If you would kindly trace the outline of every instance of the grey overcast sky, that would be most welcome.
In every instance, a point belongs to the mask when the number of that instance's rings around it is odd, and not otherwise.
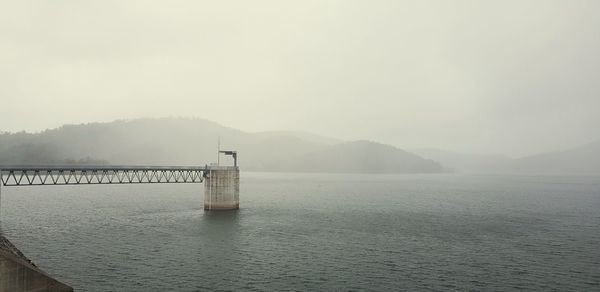
[[[290,129],[303,130],[344,139],[368,139],[391,144],[402,148],[431,147],[468,152],[501,153],[516,156],[573,146],[600,138],[600,0],[528,1],[422,1],[349,1],[306,0],[298,1],[106,1],[0,1],[0,131],[37,131],[66,124],[141,117],[183,116],[204,118],[247,131]]]

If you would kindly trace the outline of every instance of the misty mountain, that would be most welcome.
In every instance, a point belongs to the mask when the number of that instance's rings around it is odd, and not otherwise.
[[[509,157],[500,155],[484,155],[468,154],[431,148],[423,148],[419,149],[411,149],[410,151],[416,154],[439,162],[450,170],[462,172],[501,172],[509,170],[513,163],[513,159]]]
[[[360,173],[424,173],[443,172],[443,167],[438,163],[431,160],[424,159],[416,155],[392,146],[363,140],[363,141],[346,142],[325,148],[321,151],[313,152],[286,160],[282,161],[270,167],[274,170],[312,172],[337,172]]]
[[[122,120],[109,123],[93,123],[77,125],[68,125],[34,134],[25,133],[7,134],[0,135],[0,161],[4,161],[18,155],[14,148],[23,145],[33,145],[47,149],[53,157],[65,159],[72,158],[92,157],[96,159],[106,160],[114,164],[196,164],[216,160],[216,150],[217,140],[219,135],[225,140],[236,143],[236,139],[244,139],[244,132],[224,127],[206,120],[182,119],[165,119]]]
[[[281,136],[285,136],[297,138],[303,140],[307,142],[318,144],[330,145],[339,144],[345,141],[339,139],[313,134],[308,132],[298,131],[267,131],[265,132],[260,132],[253,134],[256,136],[266,138],[266,137]]]
[[[452,170],[460,172],[481,172],[506,173],[600,173],[600,140],[567,150],[539,154],[515,159],[506,156],[496,155],[473,155],[435,149],[416,149],[411,151],[421,156],[437,161]]]
[[[600,173],[600,140],[567,150],[546,153],[524,157],[515,160],[512,166],[513,171],[524,172],[547,173]]]
[[[26,133],[0,134],[0,164],[36,164],[89,163],[173,165],[203,165],[217,161],[217,144],[220,139],[221,149],[234,149],[239,151],[239,163],[245,170],[276,171],[376,172],[435,172],[441,170],[441,166],[433,161],[423,159],[415,155],[391,146],[365,141],[342,143],[335,139],[302,132],[285,131],[250,133],[227,127],[202,119],[163,118],[153,119],[120,120],[108,123],[94,123],[75,125],[67,125],[37,133]]]

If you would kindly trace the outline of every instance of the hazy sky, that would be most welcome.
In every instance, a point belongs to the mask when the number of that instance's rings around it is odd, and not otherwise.
[[[523,1],[376,1],[281,1],[74,1],[12,1],[0,1],[0,131],[35,131],[64,124],[141,117],[184,116],[201,117],[247,131],[288,129],[303,130],[344,139],[369,139],[404,147],[432,147],[463,151],[488,152],[520,155],[572,146],[600,138],[600,1]]]

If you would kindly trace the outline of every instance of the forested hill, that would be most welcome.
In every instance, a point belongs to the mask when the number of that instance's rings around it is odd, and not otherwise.
[[[238,149],[240,166],[246,170],[269,171],[287,171],[364,172],[405,173],[442,171],[442,167],[437,163],[388,145],[365,141],[346,142],[302,132],[282,131],[272,132],[250,133],[227,127],[202,119],[163,118],[151,119],[122,120],[108,123],[94,123],[75,125],[67,125],[37,133],[8,133],[0,134],[0,165],[15,164],[142,164],[165,165],[203,165],[216,161],[217,142],[220,137],[222,149]]]

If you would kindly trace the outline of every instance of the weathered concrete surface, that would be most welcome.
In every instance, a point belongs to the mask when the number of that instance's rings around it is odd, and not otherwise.
[[[9,291],[21,292],[22,291],[49,291],[54,292],[73,291],[73,288],[54,279],[38,268],[28,259],[13,245],[4,237],[0,233],[0,292]]]
[[[218,167],[212,166],[206,174],[204,184],[205,191],[204,194],[204,210],[235,210],[239,209],[239,168],[230,166],[224,167]]]

